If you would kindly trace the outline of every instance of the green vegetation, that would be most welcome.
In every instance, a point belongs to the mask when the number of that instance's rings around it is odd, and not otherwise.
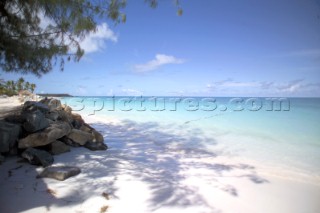
[[[101,0],[97,1],[87,0],[34,0],[30,1],[20,0],[0,0],[0,67],[3,71],[10,72],[17,72],[25,74],[30,73],[40,76],[52,70],[52,66],[58,62],[62,71],[64,67],[65,60],[70,60],[79,61],[84,53],[79,44],[79,41],[84,38],[88,33],[96,31],[97,22],[109,20],[117,24],[126,21],[126,16],[122,11],[126,6],[126,0]],[[153,8],[157,6],[158,0],[144,0]],[[178,8],[178,15],[182,15],[182,11],[179,5],[179,0],[174,0]],[[77,49],[71,53],[70,49]]]
[[[19,94],[20,91],[27,91],[33,93],[36,87],[36,85],[32,83],[32,85],[30,82],[26,82],[23,78],[19,78],[19,80],[15,82],[11,80],[7,81],[0,79],[0,95],[4,95],[11,96]]]

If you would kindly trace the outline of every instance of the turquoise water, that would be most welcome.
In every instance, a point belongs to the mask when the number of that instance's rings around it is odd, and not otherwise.
[[[269,98],[258,98],[254,99],[246,98],[212,98],[156,97],[157,105],[154,97],[77,97],[75,98],[65,98],[61,101],[71,106],[75,112],[87,115],[94,115],[107,120],[113,118],[121,120],[131,120],[139,123],[154,122],[160,128],[182,134],[186,131],[198,130],[194,134],[202,134],[207,140],[208,149],[215,149],[220,148],[227,155],[255,162],[272,170],[276,169],[289,171],[296,174],[320,177],[320,98],[298,98],[278,99],[272,103]]]

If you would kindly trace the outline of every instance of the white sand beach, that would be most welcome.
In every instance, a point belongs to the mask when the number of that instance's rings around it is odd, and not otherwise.
[[[1,119],[7,115],[9,113],[11,113],[19,109],[22,105],[21,101],[19,101],[18,96],[15,96],[11,97],[0,97],[0,119]]]
[[[170,127],[160,126],[154,123],[140,123],[132,121],[108,120],[99,117],[83,115],[84,119],[103,134],[109,147],[107,151],[92,152],[84,148],[73,148],[70,152],[55,156],[55,161],[53,165],[64,165],[80,167],[82,171],[79,175],[62,181],[47,178],[41,179],[36,179],[37,174],[43,169],[19,161],[16,157],[8,158],[0,167],[0,194],[1,212],[11,213],[22,212],[38,213],[49,212],[109,212],[113,213],[134,212],[199,212],[278,213],[315,213],[319,211],[320,185],[319,177],[315,176],[313,180],[302,181],[285,173],[279,174],[274,170],[254,163],[247,162],[238,157],[232,157],[220,148],[212,149],[199,144],[191,148],[184,145],[207,139],[197,132],[188,130],[174,131]]]

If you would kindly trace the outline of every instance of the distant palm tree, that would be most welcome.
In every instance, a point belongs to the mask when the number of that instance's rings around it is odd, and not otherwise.
[[[16,89],[16,86],[14,81],[10,80],[12,81],[7,81],[6,84],[7,89],[13,91],[13,93]]]
[[[0,79],[0,88],[3,89],[5,87],[6,83],[7,82],[3,79]]]
[[[36,85],[35,84],[31,84],[30,87],[32,93],[33,93],[36,87]]]
[[[20,77],[17,82],[17,87],[18,91],[22,90],[23,88],[23,83],[25,82],[24,78]]]
[[[6,83],[6,87],[8,90],[11,86],[11,83],[12,82],[8,81]]]
[[[6,82],[2,79],[0,79],[0,94],[3,94],[5,92],[6,86]]]
[[[26,82],[24,86],[24,90],[29,90],[30,88],[30,83],[28,82]]]
[[[12,89],[12,81],[7,81],[6,84],[7,89],[10,90]]]

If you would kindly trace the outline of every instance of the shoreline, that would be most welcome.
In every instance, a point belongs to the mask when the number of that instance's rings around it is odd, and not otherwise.
[[[204,146],[191,147],[187,145],[201,139],[200,135],[174,133],[163,128],[133,121],[123,121],[116,119],[108,119],[97,116],[87,116],[83,113],[82,118],[103,134],[105,141],[109,148],[106,152],[92,152],[83,148],[74,148],[70,152],[55,156],[54,165],[68,165],[77,166],[82,169],[82,173],[62,182],[51,179],[36,179],[35,177],[42,169],[28,164],[16,162],[18,158],[8,158],[0,167],[0,202],[4,204],[3,209],[6,213],[15,212],[101,212],[104,206],[108,212],[229,212],[243,212],[247,213],[264,212],[285,212],[298,213],[302,212],[311,213],[316,212],[320,207],[316,199],[320,196],[320,186],[276,176],[271,176],[269,172],[263,173],[264,166],[257,166],[236,157],[231,157],[218,150],[211,152]],[[18,202],[20,205],[9,205]]]
[[[219,158],[223,159],[223,163],[227,163],[229,159],[229,161],[237,161],[242,162],[248,164],[254,165],[259,172],[261,174],[279,179],[298,182],[313,185],[320,188],[320,177],[319,173],[314,175],[307,174],[303,173],[306,171],[300,169],[294,168],[289,168],[274,167],[273,163],[269,163],[263,162],[260,160],[255,159],[242,156],[231,156],[219,156]],[[122,125],[129,120],[122,120],[113,116],[90,115],[86,112],[81,113],[81,111],[76,112],[81,115],[89,124],[94,124],[96,123],[101,124],[101,123],[105,124]],[[132,120],[132,122],[143,125],[143,122],[137,121]],[[217,150],[216,146],[213,147],[213,152]],[[164,126],[158,128],[166,128]]]

